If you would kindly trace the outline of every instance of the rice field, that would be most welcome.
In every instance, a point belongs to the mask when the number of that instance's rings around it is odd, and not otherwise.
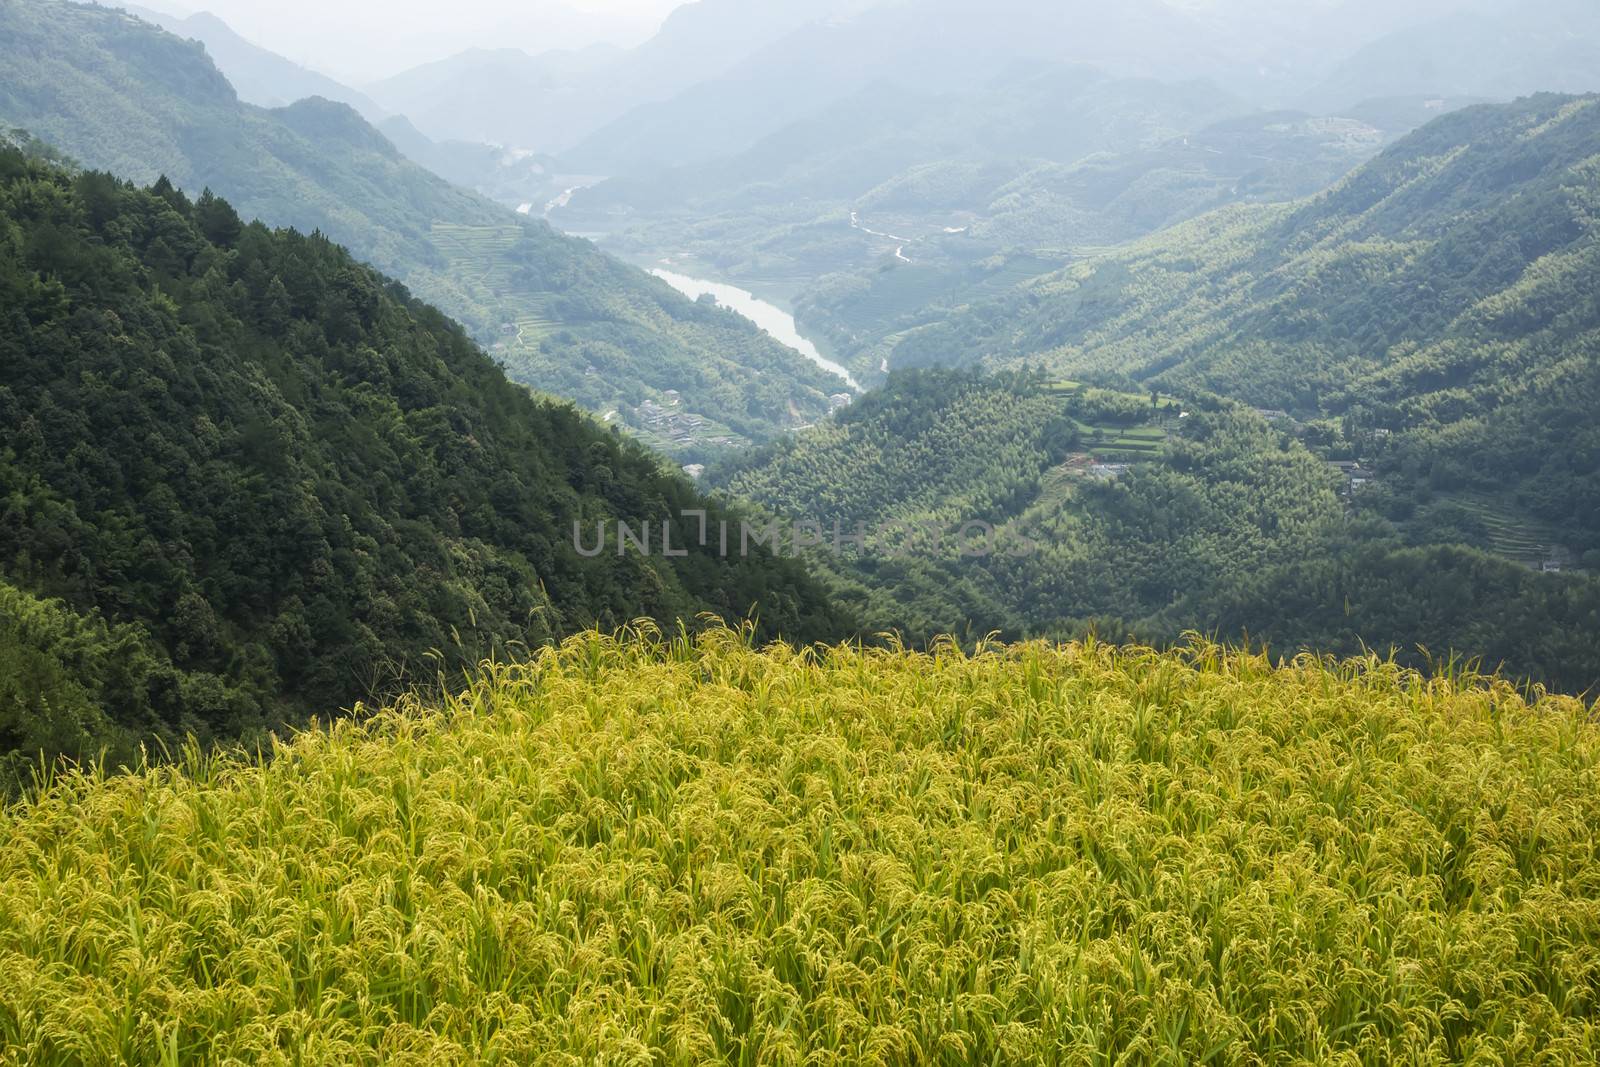
[[[1203,644],[1168,655],[1096,644],[931,651],[753,648],[747,629],[671,637],[643,628],[618,638],[589,633],[516,665],[489,665],[455,692],[297,734],[260,758],[179,753],[171,763],[122,776],[66,773],[0,815],[0,1061],[9,1064],[648,1064],[1581,1063],[1600,1058],[1600,731],[1591,708],[1468,675],[1429,680],[1382,662],[1274,664]]]
[[[1164,448],[1167,433],[1159,427],[1151,426],[1122,427],[1113,425],[1097,425],[1078,422],[1077,426],[1082,436],[1081,447],[1103,459],[1127,461],[1153,460],[1159,458]]]

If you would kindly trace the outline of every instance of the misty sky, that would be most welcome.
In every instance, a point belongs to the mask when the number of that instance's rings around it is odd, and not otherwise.
[[[220,16],[245,37],[280,54],[359,87],[409,68],[472,48],[515,47],[531,53],[603,43],[631,46],[647,39],[673,9],[690,0],[130,0],[178,15],[206,9]],[[1453,8],[1503,5],[1514,0],[1288,0],[1163,0],[1174,6],[1200,12],[1226,12],[1243,20],[1243,26],[1295,18],[1297,14],[1338,8],[1354,27],[1426,15]],[[1068,0],[1037,0],[1051,6]]]
[[[262,46],[351,83],[368,82],[471,47],[517,47],[531,52],[603,42],[629,45],[645,39],[682,0],[447,0],[219,0],[132,0],[148,7],[182,15],[204,10],[218,15],[239,33]]]

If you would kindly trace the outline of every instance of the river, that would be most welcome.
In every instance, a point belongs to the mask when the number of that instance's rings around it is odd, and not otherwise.
[[[731,285],[699,279],[658,268],[650,272],[693,300],[709,293],[719,305],[737,313],[753,322],[776,340],[799,353],[823,369],[840,377],[855,392],[861,392],[861,386],[844,367],[825,358],[814,344],[800,334],[793,316],[777,306],[759,298],[750,292]]]

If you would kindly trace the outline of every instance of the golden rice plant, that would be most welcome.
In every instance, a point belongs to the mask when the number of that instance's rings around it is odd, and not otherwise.
[[[584,634],[517,665],[489,665],[458,693],[312,729],[255,756],[187,753],[134,774],[65,773],[0,815],[0,1062],[57,1064],[958,1064],[1594,1062],[1600,1054],[1600,728],[1584,705],[1469,676],[1426,679],[1382,661],[1273,663],[1202,643],[1172,654],[1094,644],[934,650],[753,648],[746,630],[668,637],[643,626],[621,637]]]

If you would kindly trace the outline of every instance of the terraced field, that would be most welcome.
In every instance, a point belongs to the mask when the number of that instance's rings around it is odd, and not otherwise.
[[[1074,423],[1082,437],[1082,448],[1101,462],[1134,462],[1158,459],[1168,436],[1163,426],[1150,424],[1128,425],[1079,419],[1074,419]],[[1060,380],[1043,386],[1046,392],[1066,397],[1081,395],[1089,398],[1110,397],[1124,402],[1131,400],[1143,406],[1148,398],[1127,393],[1093,388],[1074,380]],[[1164,395],[1158,397],[1154,409],[1158,416],[1169,417],[1183,406],[1178,399]]]
[[[536,296],[528,300],[528,311],[515,320],[517,342],[521,345],[530,347],[534,346],[560,326],[559,320],[555,319],[549,309],[549,299],[545,296]]]
[[[484,285],[497,297],[503,298],[512,295],[516,288],[512,275],[512,266],[505,258],[524,233],[518,225],[477,227],[435,222],[432,229],[435,244],[450,261],[455,273]]]
[[[1486,536],[1482,547],[1499,556],[1532,566],[1542,564],[1559,547],[1560,539],[1554,531],[1489,499],[1467,494],[1452,494],[1447,500],[1469,513],[1484,529]]]
[[[1099,459],[1115,461],[1132,460],[1152,460],[1159,457],[1167,435],[1160,427],[1149,426],[1131,427],[1096,426],[1079,422],[1078,426],[1083,435],[1083,445]]]
[[[482,287],[486,297],[501,305],[501,317],[510,328],[501,327],[501,342],[517,348],[532,349],[562,325],[552,308],[551,294],[536,289],[516,278],[516,266],[508,255],[524,235],[519,225],[476,227],[435,222],[432,231],[436,245],[449,260],[455,275]]]

